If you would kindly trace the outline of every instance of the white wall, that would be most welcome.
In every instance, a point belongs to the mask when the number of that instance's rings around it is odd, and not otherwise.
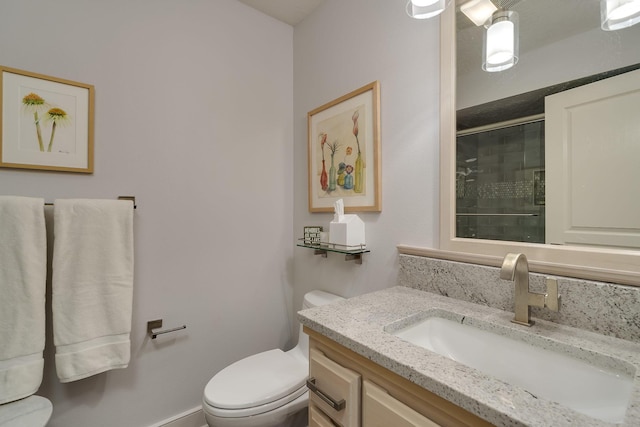
[[[403,2],[383,0],[326,0],[313,15],[294,28],[294,234],[301,238],[304,225],[321,225],[327,227],[333,214],[323,213],[309,213],[307,198],[307,112],[336,98],[375,80],[379,80],[381,91],[382,213],[359,213],[366,225],[366,242],[372,253],[365,255],[363,265],[343,261],[344,257],[332,253],[325,259],[314,255],[312,250],[296,247],[294,258],[295,303],[299,305],[305,290],[322,289],[349,297],[395,285],[398,268],[397,243],[434,247],[437,243],[438,228],[439,132],[439,20],[418,21],[407,17]]]
[[[129,368],[103,374],[74,383],[60,384],[55,375],[50,347],[47,351],[45,377],[39,394],[49,397],[55,406],[51,427],[145,426],[200,405],[204,386],[211,376],[232,361],[261,350],[290,346],[292,285],[293,229],[293,29],[233,0],[109,0],[0,0],[0,61],[2,65],[95,85],[95,173],[91,175],[0,169],[0,193],[47,198],[115,198],[119,195],[136,195],[138,208],[135,214],[136,263],[131,362]],[[185,323],[189,329],[151,341],[145,337],[146,321],[163,317],[167,328]]]
[[[54,401],[52,427],[109,426],[145,426],[198,406],[206,380],[233,360],[275,346],[287,348],[297,327],[292,321],[305,291],[319,287],[348,297],[394,285],[397,273],[397,243],[435,246],[438,226],[438,20],[416,21],[406,17],[403,4],[381,0],[328,0],[309,18],[294,29],[231,0],[152,1],[0,0],[0,64],[7,66],[92,84],[96,87],[96,162],[94,175],[0,169],[0,193],[53,198],[61,197],[115,198],[119,195],[136,195],[139,208],[136,213],[136,272],[131,364],[128,369],[106,373],[75,383],[60,385],[52,368],[52,349],[48,348],[45,377],[40,393]],[[306,112],[374,80],[381,84],[382,213],[363,213],[370,252],[361,266],[331,255],[325,260],[294,244],[304,225],[328,225],[331,215],[308,213]],[[167,326],[187,323],[189,329],[153,342],[145,337],[146,321],[163,317]]]

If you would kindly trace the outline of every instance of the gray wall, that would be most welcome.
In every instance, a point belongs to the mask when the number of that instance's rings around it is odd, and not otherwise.
[[[138,206],[135,216],[135,254],[136,260],[131,363],[128,369],[109,372],[74,383],[60,384],[55,374],[49,335],[44,382],[39,393],[51,399],[55,409],[50,427],[147,426],[200,405],[204,386],[212,375],[236,359],[263,350],[291,345],[288,311],[292,313],[293,199],[293,29],[233,0],[193,0],[182,2],[163,0],[56,0],[0,0],[0,61],[2,65],[95,85],[95,173],[91,175],[0,169],[0,193],[42,197],[49,201],[59,198],[115,198],[119,195],[136,195]],[[166,327],[188,324],[187,330],[152,341],[145,337],[146,321],[163,317]]]
[[[397,244],[401,243],[432,247],[437,246],[439,161],[439,20],[420,21],[409,18],[404,10],[405,3],[385,0],[327,0],[309,18],[295,27],[294,34],[294,234],[301,236],[305,225],[323,225],[327,228],[333,214],[323,213],[309,213],[307,199],[307,112],[321,105],[375,80],[381,83],[382,213],[359,213],[365,222],[366,242],[372,252],[365,255],[363,265],[357,265],[336,254],[330,254],[327,259],[315,256],[310,249],[296,248],[294,258],[295,303],[299,304],[305,291],[316,288],[327,290],[349,297],[395,285],[398,268]]]

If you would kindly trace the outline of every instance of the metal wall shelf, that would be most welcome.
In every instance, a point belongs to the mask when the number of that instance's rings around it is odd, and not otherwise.
[[[340,245],[331,243],[323,243],[319,244],[311,243],[305,243],[304,238],[298,240],[301,242],[296,245],[299,247],[313,249],[315,255],[320,255],[324,258],[327,258],[328,252],[343,254],[345,255],[345,261],[349,261],[353,260],[357,264],[362,264],[362,255],[370,252],[365,245],[351,246]]]

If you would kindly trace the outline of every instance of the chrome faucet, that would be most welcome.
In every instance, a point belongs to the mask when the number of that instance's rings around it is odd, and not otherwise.
[[[500,273],[500,279],[513,280],[515,283],[515,316],[512,322],[527,326],[535,324],[530,318],[530,307],[546,307],[553,311],[558,311],[560,304],[560,297],[558,294],[558,285],[555,279],[547,278],[547,294],[534,293],[529,291],[529,271],[527,258],[524,254],[518,253],[509,253],[505,256]]]

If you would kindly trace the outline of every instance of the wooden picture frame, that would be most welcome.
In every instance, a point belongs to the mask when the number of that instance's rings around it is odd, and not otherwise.
[[[372,211],[381,212],[381,176],[380,131],[380,95],[379,82],[375,81],[308,112],[308,180],[309,212],[333,212],[335,200],[343,199],[346,212]]]
[[[0,66],[0,167],[89,173],[93,173],[94,92],[94,86],[21,70]]]

